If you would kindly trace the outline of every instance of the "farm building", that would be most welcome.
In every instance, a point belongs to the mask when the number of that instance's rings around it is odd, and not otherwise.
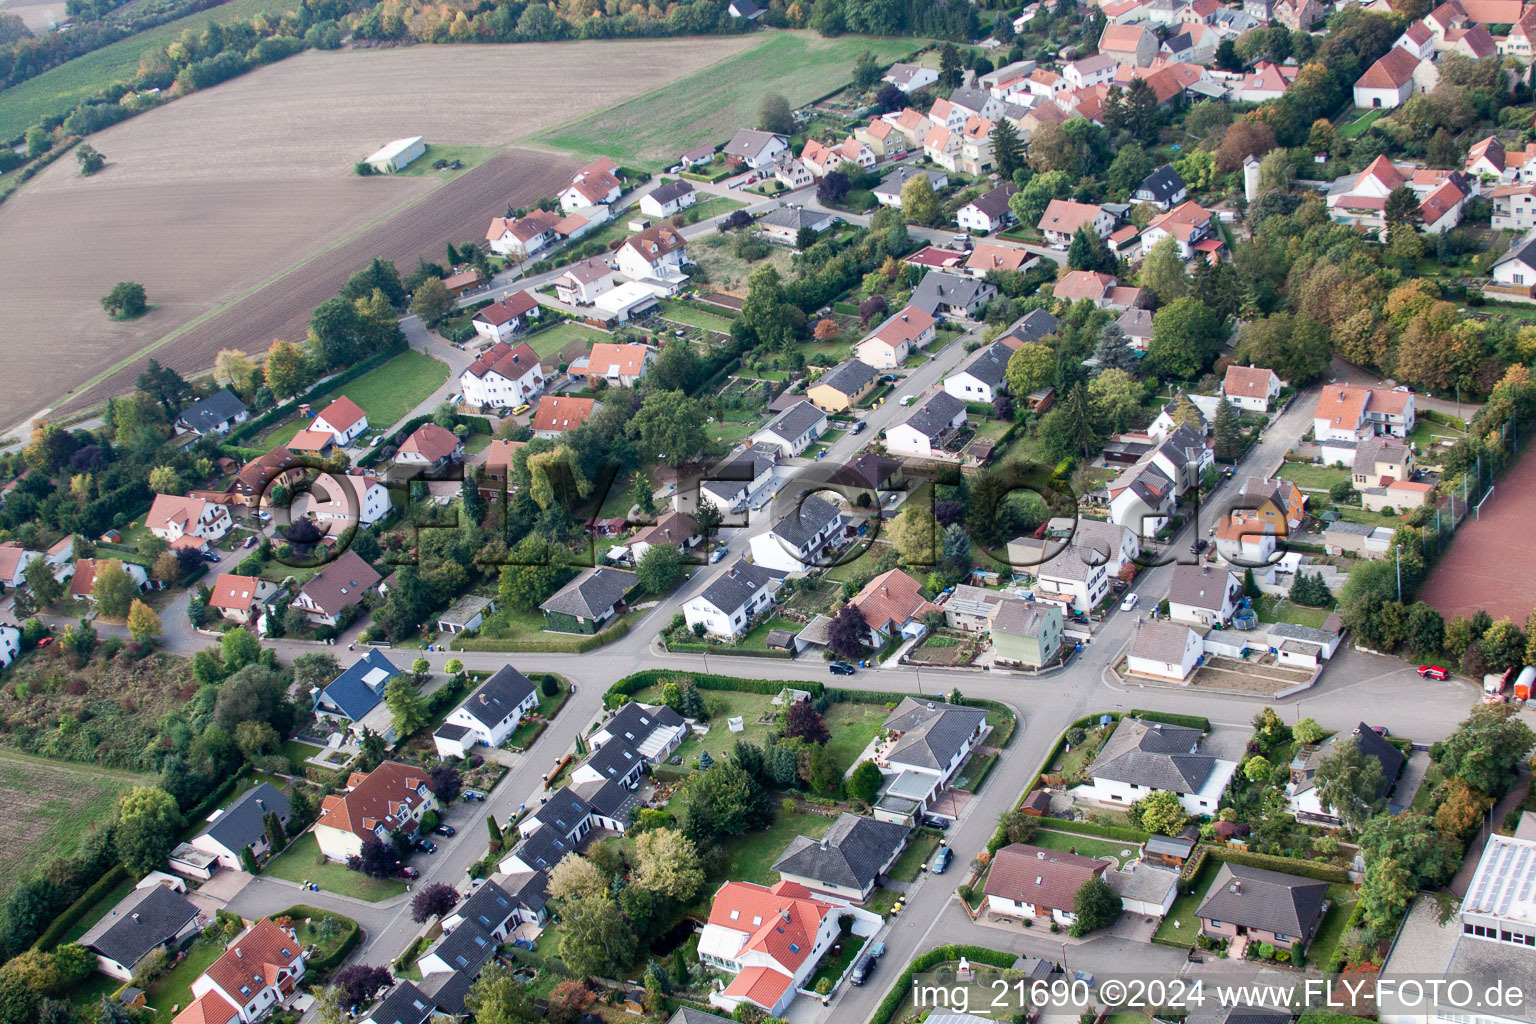
[[[393,140],[366,158],[364,162],[376,173],[383,174],[395,173],[402,170],[425,153],[425,144],[421,136]]]

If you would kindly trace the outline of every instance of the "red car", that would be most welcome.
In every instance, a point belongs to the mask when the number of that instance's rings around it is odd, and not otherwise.
[[[1438,666],[1428,665],[1422,665],[1417,669],[1419,676],[1440,681],[1444,681],[1449,678],[1449,674],[1446,669]]]
[[[37,646],[39,648],[44,648],[50,646],[53,642],[54,638],[50,636],[46,636],[39,640]]]

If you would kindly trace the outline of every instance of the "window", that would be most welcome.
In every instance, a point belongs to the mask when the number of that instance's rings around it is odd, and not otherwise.
[[[1214,919],[1210,921],[1210,925],[1217,928],[1222,927],[1222,921]]]

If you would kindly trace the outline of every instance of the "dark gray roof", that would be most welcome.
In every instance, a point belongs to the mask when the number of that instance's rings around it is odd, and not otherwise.
[[[955,416],[965,411],[965,402],[946,392],[937,393],[911,413],[904,424],[931,439],[937,438],[942,432],[950,427]]]
[[[851,359],[830,370],[811,386],[827,385],[846,395],[855,395],[871,382],[877,375],[876,369],[856,359]]]
[[[80,944],[130,969],[147,953],[170,940],[191,921],[198,916],[198,910],[186,897],[168,886],[156,884],[135,890],[85,933],[80,940]]]
[[[509,665],[505,665],[483,683],[459,708],[487,727],[495,726],[516,710],[535,690],[531,681],[521,672]]]
[[[187,424],[190,429],[200,434],[216,429],[246,411],[246,405],[228,388],[224,388],[192,404],[180,413],[179,419]]]
[[[1091,776],[1180,793],[1198,792],[1205,784],[1215,768],[1215,757],[1197,752],[1201,731],[1188,727],[1158,723],[1146,723],[1138,719],[1124,719],[1100,751],[1089,770]],[[1174,623],[1181,641],[1179,650],[1182,655],[1182,640],[1187,634],[1187,627]]]
[[[541,871],[551,869],[568,854],[576,851],[574,846],[560,829],[552,825],[543,825],[521,840],[513,849],[513,854],[530,868]]]
[[[636,574],[609,568],[598,568],[584,571],[540,606],[541,610],[564,613],[581,618],[597,618],[607,613],[639,582]]]
[[[1153,312],[1139,307],[1133,307],[1125,310],[1115,322],[1122,330],[1128,338],[1150,339],[1153,335]]]
[[[1131,655],[1167,664],[1181,664],[1187,646],[1190,629],[1186,624],[1165,620],[1137,623],[1130,650]]]
[[[796,550],[840,516],[837,506],[814,495],[806,495],[791,512],[774,524],[771,533]]]
[[[1005,344],[999,342],[980,350],[963,371],[986,384],[995,387],[1003,382],[1008,361],[1013,351]]]
[[[679,179],[659,186],[650,193],[651,198],[660,204],[666,204],[695,191],[694,187],[690,181]]]
[[[992,287],[983,281],[967,276],[960,276],[936,270],[928,272],[913,292],[908,303],[933,316],[940,306],[968,307],[977,300],[979,295]]]
[[[424,1024],[438,1008],[436,1002],[409,981],[400,981],[384,999],[363,1018],[366,1024]]]
[[[699,596],[722,612],[731,613],[742,607],[757,591],[774,581],[782,579],[785,574],[780,571],[739,560],[720,573]]]
[[[827,418],[825,414],[808,401],[802,400],[779,415],[764,428],[764,432],[770,432],[791,441],[801,436]]]
[[[474,923],[489,933],[493,933],[507,923],[515,908],[513,899],[502,887],[491,881],[484,881],[454,913],[465,921]]]
[[[894,763],[936,769],[945,768],[985,719],[985,711],[957,705],[908,697],[904,699],[884,722],[884,729],[903,734],[888,753],[888,760]]]
[[[633,808],[639,801],[639,791],[623,785],[617,778],[576,784],[572,788],[588,802],[594,812],[603,817],[627,823]]]
[[[1186,1018],[1186,1024],[1290,1024],[1294,1017],[1288,1011],[1271,1009],[1242,1004],[1231,1006],[1211,1006],[1190,1012]]]
[[[1158,835],[1152,835],[1144,842],[1143,847],[1146,852],[1165,856],[1187,858],[1192,852],[1196,842],[1192,838],[1181,836],[1174,837]]]
[[[992,632],[1014,636],[1038,636],[1054,610],[1059,617],[1059,609],[1053,603],[1010,599],[1002,601],[992,623]]]
[[[646,740],[658,727],[678,727],[685,724],[683,717],[676,711],[665,705],[651,706],[629,701],[619,708],[612,717],[602,725],[602,730],[617,738],[622,738],[638,749]]]
[[[1165,42],[1164,46],[1171,54],[1178,54],[1191,48],[1194,43],[1190,32],[1186,30],[1175,36],[1171,37]]]
[[[1228,569],[1203,565],[1179,564],[1175,568],[1168,595],[1169,603],[1214,611],[1222,608],[1229,590],[1241,588],[1237,579]]]
[[[548,877],[545,871],[521,872],[507,876],[503,884],[504,890],[518,903],[536,913],[546,907]]]
[[[949,97],[951,103],[965,108],[979,115],[992,98],[991,94],[984,90],[972,88],[959,87],[953,90]]]
[[[621,739],[612,739],[594,752],[583,762],[583,766],[592,768],[607,779],[621,779],[632,773],[638,765],[642,770],[645,763],[644,758],[633,746]]]
[[[1009,198],[1019,190],[1010,183],[1006,183],[972,200],[970,204],[992,219],[997,220],[1001,219],[1010,212]]]
[[[445,723],[434,730],[433,737],[441,737],[447,740],[458,741],[470,732],[469,727],[450,723]]]
[[[549,795],[547,802],[537,808],[531,816],[533,820],[543,825],[557,829],[562,836],[568,835],[580,825],[590,814],[590,806],[568,786],[563,786]]]
[[[909,165],[901,165],[892,170],[872,191],[877,195],[883,195],[899,197],[907,181],[919,176],[927,176],[931,184],[936,186],[940,178],[947,178],[942,171],[938,172]]]
[[[1406,763],[1406,757],[1398,747],[1374,731],[1368,724],[1360,722],[1353,733],[1340,731],[1311,750],[1304,759],[1304,767],[1314,772],[1321,760],[1345,742],[1353,742],[1362,755],[1376,759],[1382,768],[1382,776],[1377,795],[1382,797],[1388,793]],[[1311,787],[1313,780],[1309,777],[1304,784],[1297,787],[1299,793]]]
[[[1059,320],[1044,310],[1037,309],[1030,312],[1023,317],[1007,332],[1007,336],[1016,337],[1028,343],[1037,342],[1050,335],[1056,333],[1059,328]]]
[[[267,812],[274,812],[285,821],[292,815],[288,797],[269,783],[263,782],[237,798],[213,821],[198,834],[207,835],[235,854],[248,845],[255,845],[264,838],[266,831],[264,817]]]
[[[1536,235],[1520,243],[1514,245],[1491,266],[1495,267],[1512,260],[1518,260],[1536,269]]]
[[[1320,915],[1329,883],[1240,864],[1224,863],[1197,913],[1201,919],[1216,920],[1299,938],[1307,938]]]
[[[730,1024],[731,1018],[720,1016],[688,1006],[682,1006],[668,1019],[667,1024]]]
[[[830,215],[822,212],[809,210],[799,207],[785,206],[766,214],[759,218],[760,223],[781,227],[797,231],[802,228],[823,229],[820,225],[830,222]]]
[[[723,152],[728,155],[739,156],[748,159],[756,158],[776,137],[785,142],[785,136],[776,136],[774,133],[751,129],[739,129],[725,147]]]
[[[1175,169],[1168,163],[1151,172],[1138,186],[1137,192],[1150,194],[1154,201],[1167,203],[1181,190],[1187,189],[1187,185]]]
[[[456,1015],[464,1012],[464,996],[484,966],[494,955],[498,944],[495,938],[472,921],[466,921],[442,938],[428,954],[435,953],[451,969],[451,973],[439,973],[429,976],[423,987],[427,989],[444,1011]]]
[[[872,885],[880,869],[890,861],[906,842],[909,831],[907,826],[844,812],[821,839],[813,839],[802,835],[794,837],[773,866],[773,870],[834,885],[863,890]]]

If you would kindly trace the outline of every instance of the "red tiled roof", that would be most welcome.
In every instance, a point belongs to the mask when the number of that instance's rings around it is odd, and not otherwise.
[[[1087,271],[1070,271],[1057,281],[1053,290],[1054,297],[1074,302],[1083,298],[1089,298],[1097,301],[1103,298],[1107,291],[1116,284],[1116,278],[1109,274]]]
[[[265,581],[257,577],[245,576],[228,573],[222,573],[217,579],[208,601],[208,607],[238,611],[248,611],[255,602],[259,584]]]
[[[215,990],[211,990],[193,1001],[174,1018],[173,1024],[226,1024],[237,1017],[238,1009]]]
[[[782,880],[770,888],[752,883],[727,881],[716,893],[710,909],[708,924],[747,933],[743,948],[765,954],[792,972],[809,957],[822,917],[836,909],[833,905],[813,897],[809,889],[797,883]]]
[[[1091,227],[1103,208],[1096,204],[1082,203],[1066,200],[1054,199],[1049,202],[1044,213],[1037,224],[1039,230],[1073,234],[1081,227]]]
[[[345,432],[366,416],[365,412],[354,402],[344,395],[337,398],[320,413],[319,417],[336,430]]]
[[[761,1007],[774,1008],[793,980],[790,976],[766,967],[752,966],[739,971],[721,995],[741,997]]]
[[[617,367],[620,376],[638,376],[644,372],[646,358],[653,353],[648,346],[632,343],[598,343],[593,344],[588,357],[588,373],[595,376],[605,376],[610,367]]]
[[[524,289],[506,297],[485,307],[476,314],[474,319],[499,327],[523,316],[538,306],[537,301]]]
[[[888,623],[895,622],[898,627],[919,616],[933,607],[921,594],[919,582],[899,569],[893,569],[874,578],[860,590],[850,602],[871,628],[883,631]]]
[[[243,989],[248,989],[251,996],[265,987],[277,985],[280,972],[292,967],[301,957],[300,942],[269,919],[264,918],[259,920],[207,969],[206,976],[231,996],[251,998]]]
[[[401,445],[398,452],[418,454],[429,463],[436,463],[451,456],[458,449],[460,442],[454,433],[434,423],[420,425]]]
[[[1388,53],[1374,63],[1357,81],[1356,86],[1364,88],[1397,89],[1411,80],[1414,72],[1420,63],[1420,58],[1408,52],[1405,48],[1393,46]]]
[[[559,432],[574,429],[584,423],[592,414],[596,405],[596,399],[562,396],[545,396],[539,403],[530,422],[531,430]]]
[[[428,782],[425,771],[397,762],[384,762],[367,774],[353,773],[349,780],[349,792],[326,796],[317,824],[329,826],[365,838],[381,825],[390,831],[403,820],[403,811],[417,807],[426,799],[417,791]]]
[[[1275,376],[1271,369],[1236,365],[1230,365],[1227,370],[1223,385],[1223,392],[1227,395],[1260,398],[1268,396],[1271,377]]]
[[[521,343],[514,347],[504,342],[499,342],[485,351],[466,370],[475,378],[484,378],[487,373],[494,372],[509,380],[520,380],[531,369],[540,369],[539,357],[529,345]]]

